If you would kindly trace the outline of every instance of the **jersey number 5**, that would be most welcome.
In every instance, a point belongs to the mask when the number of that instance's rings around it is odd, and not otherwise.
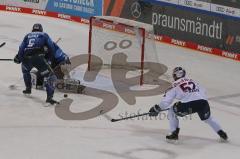
[[[30,39],[27,47],[33,47],[35,43],[35,39]]]
[[[184,82],[186,83],[182,83],[180,86],[180,87],[183,91],[184,92],[192,92],[190,91],[195,90],[196,86],[194,82]]]

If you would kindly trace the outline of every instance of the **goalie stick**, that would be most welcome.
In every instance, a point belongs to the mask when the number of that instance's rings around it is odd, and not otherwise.
[[[111,122],[115,122],[125,120],[134,118],[142,116],[148,115],[151,113],[149,112],[141,114],[140,114],[127,117],[123,118],[115,119],[111,119]],[[164,109],[160,111],[160,112],[170,109],[168,108],[169,109]]]
[[[4,46],[6,43],[7,42],[2,42],[4,43],[0,44],[0,48]]]

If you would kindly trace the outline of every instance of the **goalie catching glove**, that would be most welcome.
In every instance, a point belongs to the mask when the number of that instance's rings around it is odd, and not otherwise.
[[[155,104],[157,105],[155,105],[152,107],[151,108],[149,111],[149,116],[158,116],[159,112],[162,110],[159,105]]]

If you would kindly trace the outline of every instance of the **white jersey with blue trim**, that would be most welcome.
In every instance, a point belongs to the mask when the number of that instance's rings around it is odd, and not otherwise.
[[[193,101],[202,99],[207,100],[207,97],[205,92],[205,88],[202,87],[196,82],[191,79],[184,77],[185,78],[181,78],[176,81],[172,83],[172,87],[168,90],[166,92],[161,102],[160,101],[160,106],[162,109],[166,109],[169,108],[174,100],[175,99],[179,100],[180,102],[185,103]]]

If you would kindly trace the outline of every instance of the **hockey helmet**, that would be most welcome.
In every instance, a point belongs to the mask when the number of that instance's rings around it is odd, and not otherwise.
[[[32,32],[43,32],[43,28],[41,24],[39,23],[35,23],[37,24],[34,24],[32,28]]]
[[[173,70],[172,77],[173,75],[173,78],[175,81],[181,78],[185,77],[186,73],[186,71],[181,67],[175,67]]]

